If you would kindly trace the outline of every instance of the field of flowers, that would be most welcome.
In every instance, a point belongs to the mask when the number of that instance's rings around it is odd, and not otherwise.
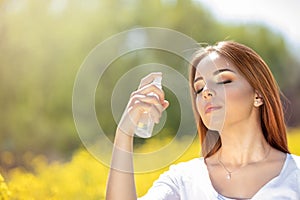
[[[3,200],[9,199],[16,200],[33,200],[37,199],[52,200],[70,199],[75,200],[80,199],[97,200],[105,198],[105,190],[109,168],[98,161],[85,150],[81,149],[76,152],[70,162],[64,163],[55,163],[47,164],[46,158],[42,156],[34,158],[32,163],[36,173],[31,173],[27,172],[21,168],[14,169],[7,175],[6,182],[6,186],[0,176],[0,199]],[[135,176],[138,194],[141,195],[145,193],[152,184],[153,181],[164,171],[168,169],[168,166],[153,172],[136,174]],[[300,130],[291,130],[288,138],[291,152],[300,155]],[[179,159],[174,162],[177,163],[199,156],[199,146],[197,138],[195,141]],[[164,142],[160,140],[158,141],[152,141],[142,146],[138,151],[148,151],[152,148],[156,148],[158,144]],[[161,155],[161,159],[158,159],[154,162],[161,162],[165,155]],[[179,145],[184,145],[182,141]]]

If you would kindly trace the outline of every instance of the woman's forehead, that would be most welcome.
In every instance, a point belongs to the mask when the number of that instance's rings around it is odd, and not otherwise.
[[[203,58],[198,64],[196,68],[196,71],[195,78],[198,76],[207,76],[212,74],[216,71],[220,70],[221,69],[228,69],[232,71],[236,71],[236,69],[232,63],[227,60],[227,59],[215,52],[213,52]]]

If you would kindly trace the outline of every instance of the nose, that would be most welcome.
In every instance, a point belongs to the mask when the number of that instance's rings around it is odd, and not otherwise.
[[[207,85],[203,88],[202,95],[202,96],[204,100],[208,100],[215,96],[216,93],[215,92],[213,89],[207,87]]]

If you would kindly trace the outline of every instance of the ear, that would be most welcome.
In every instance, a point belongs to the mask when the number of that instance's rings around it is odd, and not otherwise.
[[[261,94],[257,91],[255,91],[254,101],[254,105],[255,107],[259,107],[259,106],[263,105],[264,102],[263,101],[262,95],[259,95]]]

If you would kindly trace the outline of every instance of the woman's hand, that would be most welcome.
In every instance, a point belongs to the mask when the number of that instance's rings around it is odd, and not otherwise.
[[[162,73],[152,73],[142,79],[137,90],[132,93],[127,106],[120,121],[115,137],[114,146],[111,164],[111,168],[108,180],[106,198],[108,200],[128,200],[137,199],[134,178],[132,151],[133,153],[133,137],[135,129],[139,121],[140,117],[144,112],[148,112],[152,118],[154,122],[158,123],[162,113],[168,106],[170,104],[164,98],[164,92],[152,82],[157,77],[162,76]]]
[[[129,101],[121,119],[118,128],[122,130],[122,132],[132,136],[141,116],[145,112],[147,112],[155,123],[159,123],[162,113],[169,105],[168,101],[163,98],[165,98],[163,90],[161,89],[153,83],[154,79],[162,76],[162,72],[156,72],[148,75],[141,80],[138,88],[136,91],[132,92]]]

